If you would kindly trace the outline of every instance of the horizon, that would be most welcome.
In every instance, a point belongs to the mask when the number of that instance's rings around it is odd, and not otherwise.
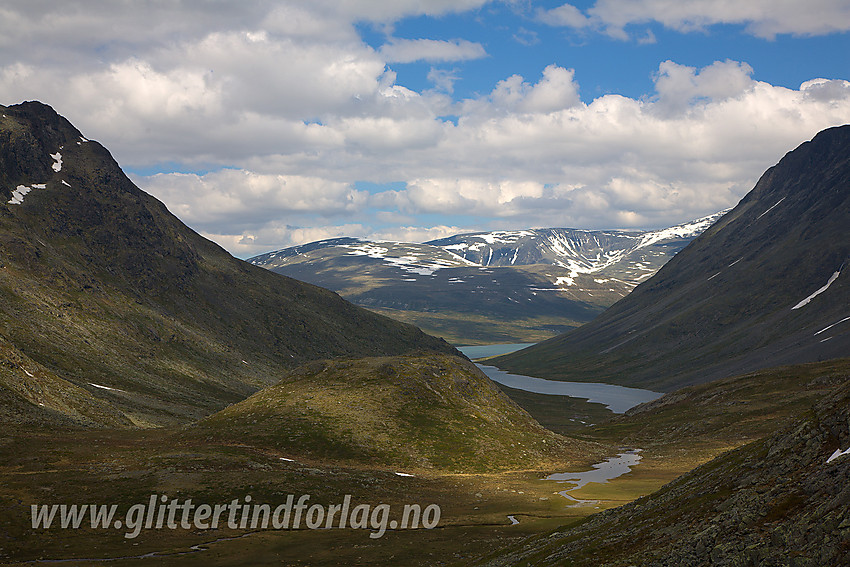
[[[247,260],[293,248],[327,241],[343,239],[355,239],[363,242],[405,244],[430,245],[434,242],[456,237],[473,236],[480,234],[507,233],[516,233],[537,230],[567,230],[589,232],[607,232],[642,233],[659,232],[673,228],[698,222],[709,218],[713,216],[726,214],[732,208],[727,208],[716,213],[671,226],[654,229],[628,228],[611,228],[589,229],[577,227],[532,227],[508,230],[495,229],[491,231],[482,231],[462,232],[422,242],[392,240],[388,239],[373,239],[344,235],[321,239],[257,253],[240,259]]]

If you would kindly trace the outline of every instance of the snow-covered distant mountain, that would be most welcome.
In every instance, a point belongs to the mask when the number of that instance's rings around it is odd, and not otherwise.
[[[428,276],[440,269],[473,266],[478,266],[475,262],[469,261],[451,251],[425,244],[382,241],[368,241],[361,239],[345,237],[324,240],[284,249],[254,257],[248,260],[253,264],[271,269],[278,267],[327,257],[348,256],[361,260],[364,265],[371,264],[370,260],[378,260],[378,264],[382,263],[398,269],[401,276],[405,273]]]
[[[625,295],[659,268],[723,214],[719,213],[681,225],[657,231],[599,231],[557,228],[463,234],[422,244],[365,240],[354,238],[335,238],[279,250],[248,259],[253,264],[333,290],[355,303],[413,323],[455,342],[525,342],[541,340],[588,321]]]
[[[426,243],[445,249],[481,266],[507,266],[541,264],[549,264],[566,268],[576,274],[601,272],[607,270],[629,281],[638,282],[652,274],[677,251],[716,221],[725,211],[689,222],[657,231],[598,231],[561,228],[535,229],[464,234]]]

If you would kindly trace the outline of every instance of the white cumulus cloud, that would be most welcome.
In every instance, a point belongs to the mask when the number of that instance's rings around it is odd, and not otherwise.
[[[850,83],[842,78],[812,76],[796,89],[763,82],[747,61],[722,60],[696,68],[673,60],[658,61],[651,92],[631,97],[614,94],[580,98],[582,77],[566,65],[544,63],[524,76],[508,71],[475,94],[451,98],[456,81],[464,80],[463,61],[489,56],[482,44],[466,40],[392,39],[376,50],[361,39],[361,25],[371,26],[391,38],[398,18],[479,9],[485,0],[398,0],[209,2],[189,0],[149,4],[72,0],[61,3],[9,0],[0,7],[0,101],[5,104],[34,99],[50,103],[91,138],[106,144],[123,166],[140,171],[157,164],[178,164],[180,171],[206,171],[133,176],[138,185],[161,199],[184,221],[241,256],[312,240],[342,235],[424,240],[463,230],[560,226],[596,228],[669,226],[731,206],[751,188],[760,174],[791,149],[824,128],[850,122]],[[816,34],[847,28],[845,2],[806,3],[756,0],[744,3],[600,0],[584,12],[567,3],[536,16],[551,24],[624,35],[631,25],[658,22],[673,29],[692,30],[720,23],[744,23],[753,34]],[[412,61],[433,62],[427,90],[402,83],[389,65]],[[392,183],[392,189],[361,189],[361,182]],[[439,68],[447,61],[459,69]]]
[[[381,47],[380,54],[388,63],[407,63],[416,61],[439,62],[451,62],[478,59],[486,56],[486,52],[482,44],[459,39],[449,41],[443,40],[421,39],[400,39],[396,38]]]

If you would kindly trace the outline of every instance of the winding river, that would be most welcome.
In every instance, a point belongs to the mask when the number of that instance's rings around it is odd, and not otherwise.
[[[589,500],[579,500],[568,493],[579,489],[590,483],[604,483],[630,472],[631,468],[640,462],[640,449],[630,449],[600,463],[594,464],[592,469],[587,471],[556,473],[547,476],[545,480],[552,480],[561,483],[568,483],[572,485],[558,493],[572,502],[571,507],[588,505],[597,503],[597,501]]]

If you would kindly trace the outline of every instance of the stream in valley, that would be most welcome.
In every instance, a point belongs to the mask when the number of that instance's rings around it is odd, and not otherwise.
[[[636,405],[656,399],[663,394],[648,390],[601,383],[563,382],[508,373],[494,366],[477,363],[478,367],[492,380],[509,387],[541,394],[568,396],[604,404],[614,413],[623,413]],[[628,449],[593,466],[587,471],[555,473],[547,476],[546,480],[566,484],[567,488],[557,493],[569,501],[568,507],[594,506],[599,502],[594,500],[584,500],[574,497],[569,493],[581,488],[590,483],[606,483],[627,473],[641,461],[640,449]],[[465,355],[474,360],[517,351],[531,345],[525,344],[504,344],[467,347],[458,347]],[[518,524],[516,517],[508,516],[512,526]]]

